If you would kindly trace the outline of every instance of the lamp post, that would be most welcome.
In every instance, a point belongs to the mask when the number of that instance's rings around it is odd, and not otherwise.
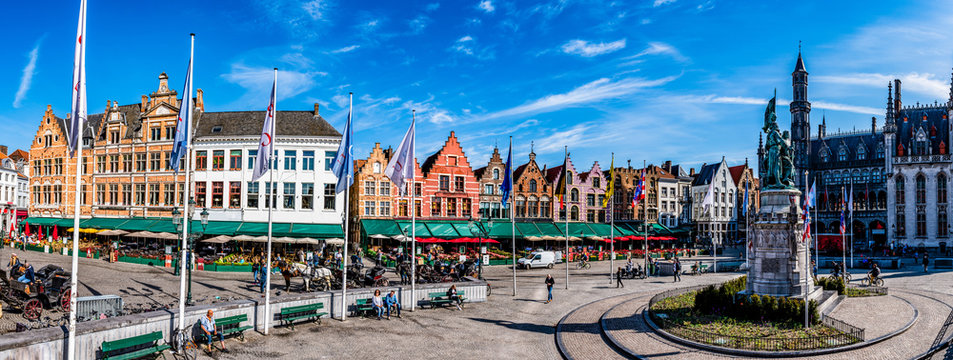
[[[481,223],[475,220],[470,215],[468,222],[468,227],[471,233],[480,233],[480,238],[478,242],[478,254],[479,258],[478,267],[478,278],[482,280],[483,257],[482,240],[488,236],[489,232]],[[488,221],[488,225],[491,229],[493,225],[492,219]]]
[[[209,213],[207,208],[204,208],[200,214],[200,222],[204,231],[189,234],[188,243],[187,274],[187,281],[188,283],[186,301],[186,305],[192,305],[192,294],[191,290],[192,280],[192,267],[191,263],[194,256],[194,241],[204,235],[204,232],[207,229]],[[181,215],[178,209],[173,209],[173,223],[175,226],[177,233],[182,233],[182,220]],[[189,211],[192,211],[192,208],[195,204],[193,200],[189,200]]]

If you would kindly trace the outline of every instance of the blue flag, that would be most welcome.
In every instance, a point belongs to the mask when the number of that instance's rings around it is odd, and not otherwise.
[[[742,215],[745,216],[747,215],[749,198],[749,185],[746,181],[745,186],[745,190],[743,200],[742,211]]]
[[[192,121],[193,105],[191,100],[192,88],[191,73],[192,75],[192,59],[190,58],[189,64],[183,89],[183,93],[179,113],[177,118],[173,146],[173,148],[168,159],[168,166],[176,173],[180,170],[179,167],[181,158],[187,153],[188,143],[188,137],[190,133],[190,125]]]
[[[502,201],[501,201],[503,208],[507,208],[509,195],[512,190],[512,179],[511,175],[512,169],[512,142],[511,140],[504,171],[505,173],[503,182],[500,186],[502,197]]]
[[[353,164],[351,151],[352,149],[352,129],[351,125],[352,113],[352,104],[345,126],[342,141],[338,149],[337,154],[332,167],[332,171],[338,179],[336,187],[336,193],[342,192],[353,183],[353,177],[349,176],[352,172]]]

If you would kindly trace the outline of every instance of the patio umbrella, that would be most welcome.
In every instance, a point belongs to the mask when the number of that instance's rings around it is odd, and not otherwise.
[[[232,238],[228,236],[224,235],[220,235],[215,237],[207,239],[201,240],[201,242],[206,243],[218,244],[222,244],[232,240]]]
[[[232,240],[237,241],[254,241],[255,237],[249,236],[250,235],[246,235],[242,234],[244,235],[239,235],[232,238]]]
[[[402,242],[410,242],[411,240],[411,238],[407,236],[403,235],[395,235],[397,236],[393,236],[392,239]]]
[[[299,239],[295,239],[295,244],[299,244],[316,245],[320,244],[320,241],[316,239],[312,238],[297,238]]]
[[[273,237],[272,240],[275,243],[280,243],[291,244],[295,243],[296,239],[289,237]]]
[[[118,230],[105,230],[98,233],[97,234],[97,235],[104,236],[112,236],[125,235],[129,233],[128,231],[120,230],[116,229]]]
[[[370,235],[369,238],[378,239],[386,239],[391,238],[387,236],[382,234],[372,234],[374,235]]]
[[[604,241],[605,239],[601,237],[592,235],[593,236],[588,236],[584,238],[588,240],[600,241]]]
[[[528,236],[524,238],[528,241],[529,241],[533,242],[546,240],[545,237],[529,236]]]
[[[344,240],[339,238],[332,238],[328,239],[323,240],[329,245],[342,245],[344,244]]]
[[[157,234],[152,232],[146,231],[141,231],[137,232],[131,233],[124,235],[127,237],[131,237],[150,238],[157,238]]]

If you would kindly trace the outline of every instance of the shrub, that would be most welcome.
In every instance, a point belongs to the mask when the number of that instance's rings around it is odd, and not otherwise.
[[[834,290],[838,292],[838,295],[844,295],[846,292],[846,286],[842,278],[838,277],[830,276],[825,277],[821,277],[817,278],[814,282],[815,286],[821,286],[825,290]]]
[[[756,295],[746,296],[737,294],[746,289],[746,277],[741,277],[722,284],[717,287],[713,285],[704,288],[695,294],[695,301],[693,310],[698,313],[723,315],[739,319],[744,319],[754,321],[765,321],[800,324],[804,321],[804,304],[802,300],[796,298],[782,297],[777,297],[766,295]],[[817,309],[816,301],[810,301],[809,308],[812,323],[818,323],[820,318]]]

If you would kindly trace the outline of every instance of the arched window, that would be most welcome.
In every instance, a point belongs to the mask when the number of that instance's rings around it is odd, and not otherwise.
[[[937,217],[937,237],[944,237],[948,236],[948,218],[945,210],[939,210]]]
[[[897,236],[900,237],[906,237],[905,219],[905,215],[902,211],[898,211],[896,214],[896,223]]]
[[[849,152],[846,146],[843,146],[839,149],[838,154],[838,161],[842,162],[847,161]]]
[[[882,159],[885,157],[885,153],[884,148],[882,143],[879,143],[877,146],[876,151],[876,155],[877,159]]]
[[[571,190],[570,197],[571,201],[576,202],[580,201],[579,200],[579,194],[578,190],[574,188],[574,189]]]
[[[493,179],[495,180],[500,179],[500,170],[498,169],[494,169],[493,172]]]
[[[598,177],[593,177],[592,180],[592,186],[595,188],[600,188],[601,184],[601,179]]]
[[[868,169],[865,169],[861,171],[861,181],[859,182],[868,182],[873,180],[874,179],[870,178],[870,173]]]
[[[852,173],[852,178],[853,176],[852,182],[856,183],[860,183],[864,181],[865,181],[862,177],[861,179],[861,175],[860,171],[856,170],[855,169]]]
[[[926,181],[924,176],[921,174],[916,177],[915,184],[915,193],[916,197],[915,198],[916,204],[921,205],[926,204]]]
[[[866,152],[865,148],[861,145],[862,146],[858,146],[857,153],[856,158],[857,156],[857,160],[865,160],[866,158]]]
[[[945,174],[941,173],[937,175],[937,204],[947,204],[947,179]]]
[[[379,174],[381,171],[381,165],[379,162],[375,162],[373,165],[373,171],[375,174]]]
[[[927,233],[926,226],[926,215],[924,211],[919,211],[918,209],[916,216],[916,237],[925,237]]]
[[[577,206],[573,206],[571,209],[570,216],[570,220],[577,221],[579,218],[579,210]]]
[[[564,174],[568,177],[567,178],[566,180],[568,185],[572,185],[573,183],[573,176],[571,172],[567,172]]]
[[[822,163],[826,163],[829,162],[830,155],[829,150],[825,148],[826,149],[822,149],[820,154]]]
[[[537,192],[537,182],[535,179],[531,179],[529,183],[529,191],[532,192]]]
[[[896,204],[901,205],[905,203],[905,181],[903,175],[898,175],[895,184],[896,188],[895,199]]]

